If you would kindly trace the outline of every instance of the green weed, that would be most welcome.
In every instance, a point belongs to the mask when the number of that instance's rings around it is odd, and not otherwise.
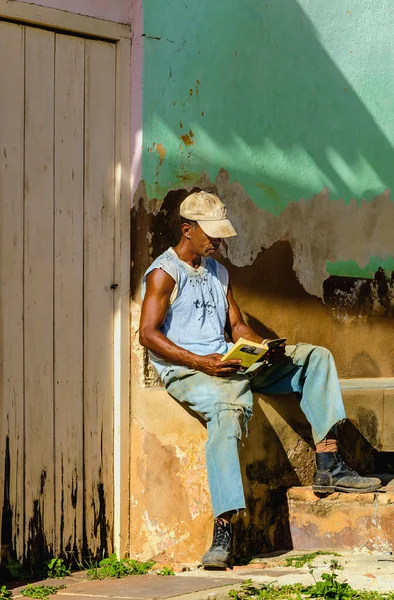
[[[272,584],[263,584],[258,587],[254,584],[252,580],[247,580],[240,586],[240,590],[231,590],[228,595],[235,600],[247,600],[251,599],[262,600],[307,600],[311,599],[328,600],[394,600],[394,592],[382,593],[371,591],[360,591],[354,590],[347,582],[338,582],[337,578],[337,574],[332,571],[331,573],[323,573],[320,581],[315,581],[314,585],[306,586],[300,584],[286,585],[279,587]],[[312,568],[311,572],[313,576]]]
[[[96,579],[100,579],[99,575],[100,571],[100,569],[98,561],[92,561],[90,558],[89,561],[82,563],[79,565],[81,570],[86,570],[86,572],[88,579],[94,580]]]
[[[11,591],[7,589],[7,587],[3,585],[0,588],[0,600],[8,600],[12,595]]]
[[[330,570],[334,571],[337,570],[343,570],[344,568],[338,560],[334,559],[333,558],[330,562]]]
[[[155,563],[153,562],[141,562],[131,559],[124,559],[118,560],[116,554],[112,554],[111,556],[102,560],[98,563],[90,563],[87,570],[88,579],[120,578],[125,576],[145,574],[152,568]]]
[[[70,569],[64,562],[63,558],[53,558],[47,562],[47,578],[62,578],[70,575]]]
[[[247,600],[250,598],[257,598],[263,600],[274,600],[294,598],[297,600],[301,598],[300,594],[303,589],[302,584],[286,585],[279,587],[275,586],[273,583],[267,584],[262,584],[258,587],[256,587],[251,578],[242,583],[239,590],[231,590],[228,595],[236,600]]]
[[[340,557],[341,555],[335,552],[315,551],[317,552],[307,553],[302,555],[290,557],[286,558],[286,567],[293,567],[300,568],[306,564],[310,563],[318,556],[325,555],[329,555],[333,556]]]
[[[174,576],[175,574],[175,572],[170,568],[164,566],[161,570],[157,572],[157,575],[164,576]]]
[[[47,600],[50,595],[56,594],[58,590],[67,587],[63,585],[59,586],[47,586],[43,585],[35,586],[28,584],[27,587],[20,593],[24,596],[32,598],[39,600]]]
[[[129,574],[134,575],[141,575],[145,574],[150,570],[151,570],[155,563],[154,561],[142,562],[137,561],[130,558],[129,562],[132,568],[132,572]]]
[[[347,582],[338,582],[336,573],[323,573],[321,576],[321,581],[315,582],[315,584],[304,591],[311,598],[320,598],[338,600],[344,600],[355,597],[356,590],[355,592]]]
[[[8,559],[4,566],[9,572],[10,573],[10,577],[15,580],[22,580],[24,577],[26,573],[25,567],[18,561],[15,559],[9,558],[11,559]]]

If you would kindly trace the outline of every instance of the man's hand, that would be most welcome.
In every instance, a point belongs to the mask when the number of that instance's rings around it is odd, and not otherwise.
[[[233,359],[222,361],[223,355],[216,353],[198,357],[195,368],[211,376],[224,377],[235,374],[238,370],[242,361],[237,359]]]
[[[285,343],[284,343],[279,346],[275,346],[269,349],[267,353],[264,356],[264,360],[271,364],[279,364],[283,362],[286,356],[285,353]],[[265,340],[267,341],[269,346],[269,340]]]

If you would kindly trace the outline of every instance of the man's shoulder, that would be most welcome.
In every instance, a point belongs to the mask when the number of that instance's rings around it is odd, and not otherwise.
[[[145,272],[143,278],[143,286],[145,285],[147,276],[154,270],[158,269],[167,273],[177,283],[179,278],[179,262],[174,251],[170,248],[164,252],[156,258]]]
[[[154,259],[154,260],[145,272],[145,276],[150,272],[156,268],[160,268],[164,265],[171,264],[172,268],[176,268],[177,262],[171,249],[167,249],[167,250]]]

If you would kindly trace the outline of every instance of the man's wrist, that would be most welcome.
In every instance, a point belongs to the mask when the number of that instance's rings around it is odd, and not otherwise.
[[[188,352],[187,363],[186,367],[187,366],[190,368],[196,369],[200,366],[200,362],[201,356],[191,352]]]

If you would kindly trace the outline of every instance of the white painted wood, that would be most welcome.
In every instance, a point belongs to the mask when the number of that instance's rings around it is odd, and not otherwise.
[[[80,551],[85,541],[90,554],[112,552],[115,519],[115,548],[120,555],[127,551],[129,528],[129,319],[130,119],[130,39],[121,38],[117,44],[75,37],[1,21],[1,9],[12,5],[0,0],[0,443],[0,523],[5,470],[5,441],[9,435],[10,461],[9,505],[5,516],[11,520],[12,545],[20,557],[30,553]]]
[[[82,547],[83,527],[83,261],[84,175],[83,171],[84,149],[84,40],[76,37],[57,34],[55,44],[55,164],[54,301],[55,362],[54,366],[55,448],[55,502],[56,522],[55,555]]]
[[[114,322],[113,317],[114,293],[110,286],[114,283],[114,205],[115,83],[115,46],[109,43],[85,40],[85,219],[84,282],[84,412],[85,424],[84,447],[86,501],[86,526],[87,542],[91,551],[99,550],[106,553],[112,551],[113,501],[113,402]]]
[[[129,26],[108,21],[84,16],[70,12],[29,4],[15,0],[0,0],[0,17],[11,19],[28,24],[39,25],[68,32],[81,34],[94,37],[116,41],[123,37],[127,38],[131,38],[131,31]]]
[[[129,388],[130,370],[130,328],[129,324],[130,306],[130,213],[131,199],[130,176],[130,96],[130,40],[123,39],[117,44],[116,87],[116,154],[115,158],[116,172],[115,207],[115,280],[118,285],[114,293],[115,306],[114,321],[114,550],[120,558],[124,556],[129,548],[130,519],[130,487],[129,483],[130,461],[130,392]]]
[[[25,519],[26,537],[30,540],[27,550],[34,553],[36,544],[39,549],[44,547],[52,551],[54,539],[54,472],[53,351],[53,218],[54,82],[54,33],[34,28],[26,28],[25,148],[25,294],[25,464]]]
[[[23,373],[23,155],[24,123],[24,32],[22,26],[0,22],[0,80],[1,84],[0,103],[0,537],[6,545],[13,544],[19,558],[23,554],[24,452]],[[5,527],[1,533],[3,518]]]

